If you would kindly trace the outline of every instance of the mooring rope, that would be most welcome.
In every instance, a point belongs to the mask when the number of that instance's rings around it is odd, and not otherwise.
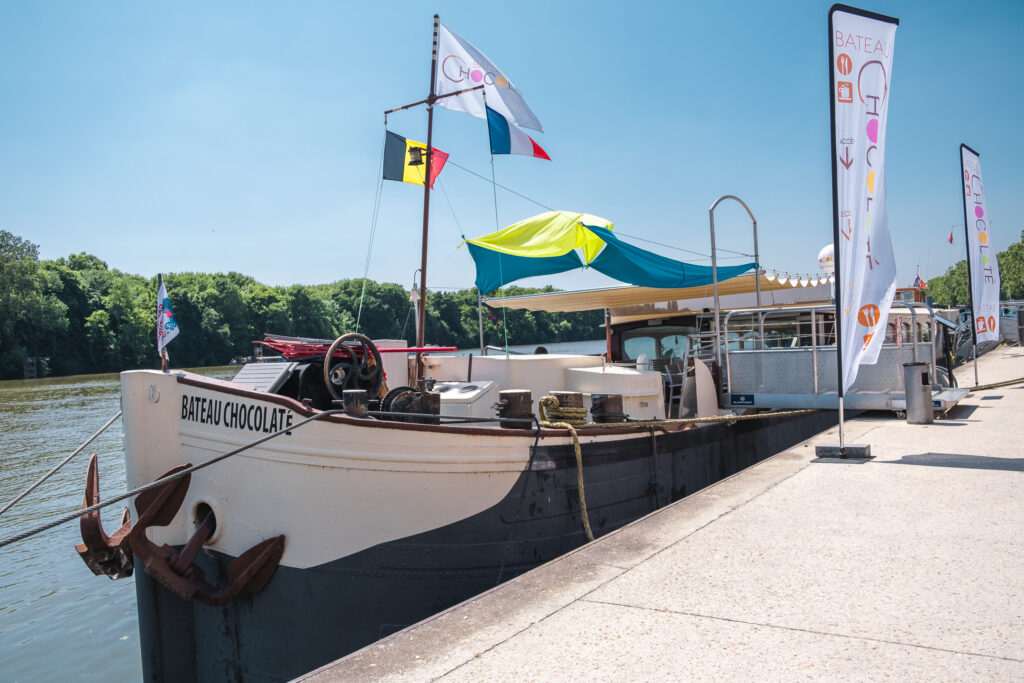
[[[203,463],[189,467],[185,469],[88,507],[74,511],[31,529],[7,538],[0,540],[0,548],[25,539],[81,517],[85,515],[137,495],[143,492],[163,485],[199,470],[210,466],[248,449],[327,416],[342,413],[344,409],[332,409],[317,414],[283,429],[258,439],[234,450],[216,457]]]
[[[85,441],[74,451],[58,464],[34,483],[19,494],[0,510],[0,516],[4,513],[54,474],[85,448],[89,444],[94,440],[122,415],[122,411],[118,411],[115,415]]]
[[[602,423],[587,422],[574,425],[578,428],[592,429],[651,427],[671,427],[697,424],[728,423],[780,417],[785,417],[822,412],[822,409],[800,409],[796,410],[769,412],[743,415],[718,415],[706,417],[647,420],[633,420],[627,417],[626,421],[622,422]],[[540,417],[540,427],[552,428],[559,423],[545,421],[545,411],[539,407]],[[585,412],[585,409],[571,409],[561,408],[560,410],[576,410]],[[545,396],[541,401],[549,397]]]
[[[541,398],[537,405],[541,416],[540,426],[567,429],[571,434],[576,459],[578,494],[583,527],[588,541],[593,541],[595,537],[590,526],[584,488],[582,454],[575,424],[568,421],[549,422],[547,419],[546,410],[559,413],[582,410],[576,409],[559,408],[559,402],[557,397],[549,395]],[[573,420],[573,422],[582,423],[585,420]]]
[[[1024,383],[1024,377],[985,385],[980,385],[968,388],[968,391],[980,391],[1008,386],[1016,384]]]
[[[585,495],[582,454],[577,429],[646,426],[650,428],[657,426],[718,423],[791,416],[821,412],[817,409],[795,410],[736,416],[716,416],[697,418],[662,420],[630,421],[618,423],[589,423],[585,422],[586,410],[582,408],[573,408],[561,407],[557,398],[552,395],[545,395],[538,400],[539,424],[542,428],[565,429],[569,431],[572,438],[577,467],[578,494],[583,526],[588,541],[594,541],[594,536],[590,525]]]

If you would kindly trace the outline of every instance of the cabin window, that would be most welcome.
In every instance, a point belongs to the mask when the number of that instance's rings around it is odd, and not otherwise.
[[[657,327],[646,327],[625,331],[623,335],[623,355],[626,360],[634,360],[643,353],[651,360],[664,360],[670,362],[682,361],[686,354],[689,343],[688,336],[697,332],[696,327],[672,326],[661,326]]]

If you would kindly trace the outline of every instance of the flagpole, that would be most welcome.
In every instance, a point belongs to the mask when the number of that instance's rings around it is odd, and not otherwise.
[[[158,316],[157,324],[158,340],[158,351],[161,361],[161,371],[165,373],[168,371],[168,360],[166,350],[160,347],[160,318],[159,314],[160,308],[160,292],[164,285],[162,278],[162,273],[158,273],[158,300],[157,304]]]
[[[960,192],[962,197],[964,210],[965,250],[965,258],[967,266],[968,278],[967,286],[971,311],[970,327],[972,334],[972,345],[975,386],[979,386],[979,381],[977,357],[977,332],[976,327],[977,313],[973,296],[972,276],[971,269],[969,223],[967,208],[966,194],[964,190],[965,174],[963,159],[963,152],[965,148],[980,159],[980,154],[962,142],[960,149],[961,172],[960,177]]]
[[[841,285],[841,262],[842,246],[840,242],[837,165],[838,155],[836,140],[836,128],[835,95],[836,87],[834,70],[831,66],[835,61],[834,41],[830,37],[834,35],[833,22],[833,12],[829,11],[829,86],[830,122],[830,138],[831,160],[833,223],[835,306],[834,324],[836,348],[838,409],[839,413],[839,448],[840,458],[846,458],[844,434],[844,405],[841,312],[843,291]]]

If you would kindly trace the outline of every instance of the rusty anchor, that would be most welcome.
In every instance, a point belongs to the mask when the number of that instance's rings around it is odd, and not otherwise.
[[[146,537],[146,529],[152,526],[168,526],[180,508],[190,484],[191,473],[160,486],[141,492],[136,499],[136,509],[140,511],[139,518],[128,534],[131,549],[144,565],[147,573],[172,592],[186,600],[194,598],[203,604],[214,606],[226,604],[241,592],[256,593],[263,590],[275,572],[283,554],[285,537],[281,535],[262,541],[245,552],[227,566],[228,584],[218,590],[203,578],[203,571],[193,563],[203,545],[211,536],[215,528],[212,511],[201,520],[196,530],[180,552],[167,545],[158,546]],[[160,478],[166,477],[191,467],[187,464],[171,470]]]
[[[128,507],[125,507],[122,517],[122,526],[109,537],[103,528],[99,510],[94,510],[79,517],[83,543],[74,547],[87,566],[97,575],[105,575],[112,579],[117,579],[131,576],[133,572],[133,559],[128,537],[132,527]],[[97,455],[93,453],[88,466],[83,504],[83,510],[99,503],[99,483]]]

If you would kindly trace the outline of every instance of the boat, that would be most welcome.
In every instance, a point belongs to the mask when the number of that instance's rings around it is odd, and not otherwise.
[[[119,530],[107,535],[97,513],[82,516],[83,544],[77,548],[92,571],[114,578],[135,577],[144,678],[152,681],[287,681],[476,595],[784,450],[837,423],[835,392],[815,383],[812,405],[768,405],[762,394],[736,391],[743,354],[763,354],[765,362],[829,355],[830,290],[827,279],[782,278],[757,263],[756,221],[745,202],[727,195],[711,206],[712,267],[689,265],[627,245],[615,236],[610,222],[584,213],[554,212],[527,219],[498,233],[467,241],[477,263],[478,289],[491,292],[496,271],[502,280],[583,263],[628,283],[626,287],[544,297],[480,299],[487,306],[589,307],[606,310],[606,352],[600,355],[556,353],[456,355],[426,344],[424,337],[425,277],[420,279],[416,346],[349,333],[333,340],[265,335],[258,347],[280,355],[280,362],[247,362],[230,382],[167,368],[123,372],[121,382],[127,484],[136,494]],[[754,262],[719,269],[714,246],[714,206],[727,198],[743,204],[754,224]],[[539,265],[515,250],[517,236],[557,224],[566,242],[542,256],[557,260]],[[772,336],[768,316],[793,322],[796,337]],[[86,504],[98,501],[98,474],[93,461],[88,476]],[[914,342],[911,352],[935,358],[935,345]],[[432,139],[429,124],[424,177],[431,177]],[[815,330],[805,355],[803,329]],[[428,112],[440,100],[432,84]],[[424,182],[425,226],[430,192]],[[749,319],[739,329],[729,314]],[[439,23],[435,15],[435,56]]]

